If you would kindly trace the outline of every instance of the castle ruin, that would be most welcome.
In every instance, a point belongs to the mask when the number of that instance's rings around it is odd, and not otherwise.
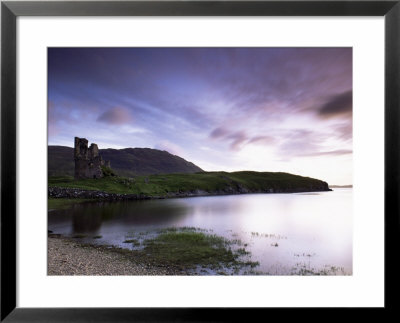
[[[104,166],[110,168],[110,162],[108,161],[104,162],[102,158],[99,154],[99,150],[97,144],[93,143],[88,148],[88,139],[75,137],[74,155],[75,165],[75,179],[96,178],[100,178],[104,176],[101,166]]]

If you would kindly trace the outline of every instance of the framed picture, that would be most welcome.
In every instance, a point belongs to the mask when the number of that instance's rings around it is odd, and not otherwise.
[[[396,1],[253,1],[209,1],[41,2],[3,1],[2,6],[2,105],[1,290],[1,319],[7,321],[164,321],[235,320],[237,308],[251,316],[266,308],[369,307],[391,309],[395,304],[388,291],[397,281],[393,256],[398,253],[399,92],[399,26],[400,4]],[[132,253],[137,257],[136,268],[124,266]],[[92,267],[94,258],[111,266]]]

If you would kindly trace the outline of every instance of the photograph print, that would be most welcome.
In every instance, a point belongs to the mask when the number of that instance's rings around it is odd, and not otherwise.
[[[280,276],[353,275],[353,251],[352,88],[352,47],[139,47],[107,48],[50,47],[47,52],[48,72],[48,251],[47,275],[78,275],[271,275]]]

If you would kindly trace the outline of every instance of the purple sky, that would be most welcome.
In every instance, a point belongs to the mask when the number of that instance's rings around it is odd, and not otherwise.
[[[49,48],[48,53],[48,100],[49,116],[48,137],[50,145],[73,146],[73,136],[84,137],[104,148],[149,147],[168,151],[193,162],[205,170],[233,170],[282,171],[323,179],[332,184],[352,184],[352,48]]]

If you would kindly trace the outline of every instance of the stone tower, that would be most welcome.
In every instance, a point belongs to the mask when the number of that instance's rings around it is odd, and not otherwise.
[[[88,139],[75,137],[74,155],[75,165],[75,179],[94,178],[99,178],[103,177],[103,173],[101,167],[105,164],[100,155],[97,144],[92,143],[88,149]],[[108,161],[106,166],[110,167],[110,163]]]

